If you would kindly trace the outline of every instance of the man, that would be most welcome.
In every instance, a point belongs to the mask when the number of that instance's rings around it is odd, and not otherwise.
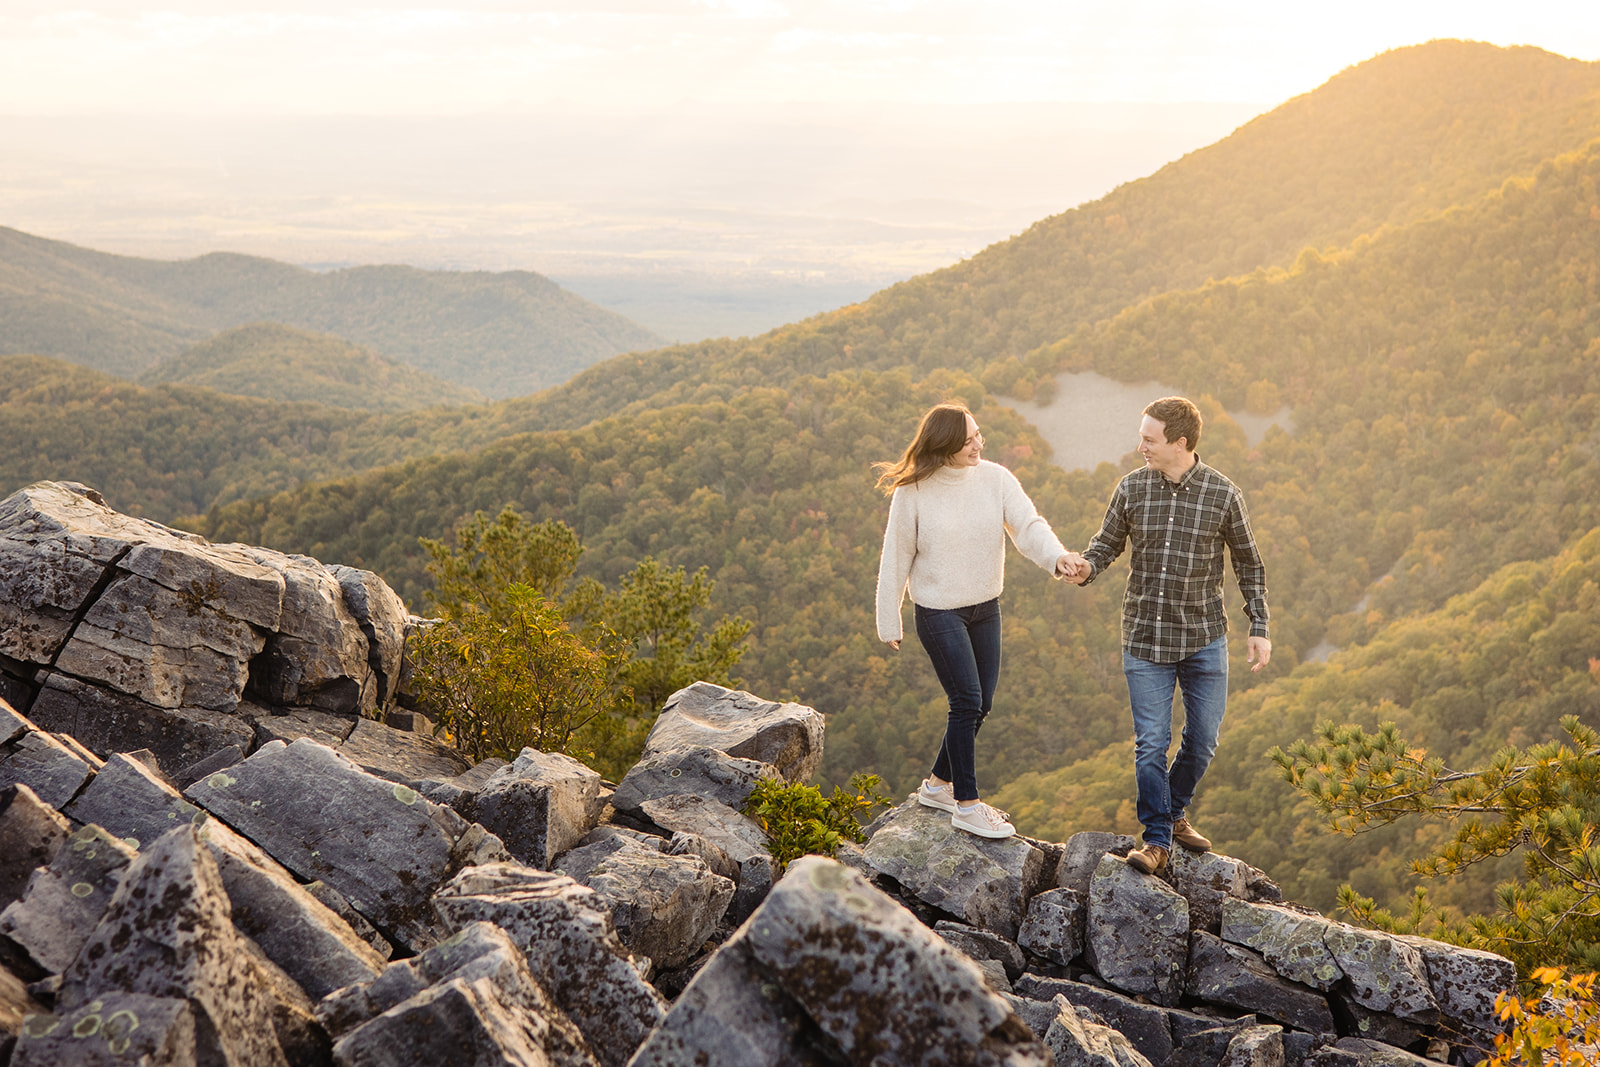
[[[1224,547],[1229,552],[1250,621],[1246,660],[1259,672],[1271,659],[1264,567],[1253,538],[1242,493],[1230,480],[1201,461],[1195,450],[1201,435],[1201,415],[1193,403],[1182,397],[1166,397],[1147,406],[1141,423],[1139,450],[1147,465],[1126,475],[1117,486],[1100,529],[1082,556],[1067,567],[1067,579],[1084,586],[1099,576],[1131,542],[1130,573],[1122,610],[1123,661],[1136,737],[1137,814],[1143,829],[1143,846],[1127,855],[1128,864],[1149,875],[1166,867],[1173,841],[1194,852],[1208,851],[1211,843],[1186,820],[1185,812],[1214,753],[1226,703],[1228,677],[1226,613],[1222,601]],[[1174,691],[1181,688],[1186,721],[1178,754],[1168,766]]]

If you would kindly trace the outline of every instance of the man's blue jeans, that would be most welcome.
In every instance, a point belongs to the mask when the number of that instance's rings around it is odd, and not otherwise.
[[[1135,731],[1135,765],[1137,789],[1137,810],[1145,844],[1171,848],[1173,823],[1183,816],[1213,756],[1226,706],[1228,679],[1227,645],[1225,635],[1177,663],[1154,663],[1123,653],[1123,662]],[[1167,756],[1171,744],[1174,688],[1181,689],[1185,720],[1179,751],[1168,767]]]
[[[948,698],[950,709],[946,733],[932,771],[933,776],[952,782],[955,799],[966,803],[978,799],[975,769],[975,735],[991,708],[1000,668],[1001,622],[998,598],[975,605],[953,609],[931,609],[916,605],[914,614],[917,633],[932,662],[936,675]]]

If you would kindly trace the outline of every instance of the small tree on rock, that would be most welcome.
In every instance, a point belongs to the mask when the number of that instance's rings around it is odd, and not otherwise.
[[[1561,964],[1591,971],[1600,966],[1600,733],[1569,716],[1560,721],[1571,742],[1502,749],[1482,770],[1453,770],[1403,739],[1393,723],[1384,723],[1375,734],[1353,725],[1321,724],[1316,742],[1299,741],[1286,752],[1275,747],[1268,755],[1282,767],[1286,779],[1317,805],[1335,831],[1353,835],[1412,816],[1444,818],[1459,822],[1454,837],[1435,853],[1413,863],[1414,872],[1425,877],[1453,874],[1483,860],[1521,850],[1525,860],[1524,878],[1500,886],[1497,913],[1454,922],[1428,908],[1421,892],[1410,917],[1396,918],[1344,886],[1340,903],[1359,920],[1401,931],[1426,927],[1434,937],[1496,951],[1516,961],[1525,977],[1542,965]]]

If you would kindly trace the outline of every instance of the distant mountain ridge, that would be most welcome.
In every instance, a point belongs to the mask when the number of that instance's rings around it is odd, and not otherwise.
[[[483,401],[483,394],[388,359],[343,339],[273,323],[254,323],[225,331],[153,366],[138,378],[142,384],[173,383],[204,387],[235,395],[271,400],[311,402],[344,408],[377,411],[395,411]]]
[[[856,305],[798,322],[753,339],[709,341],[626,355],[583,373],[539,399],[549,426],[575,427],[620,411],[726,392],[728,382],[778,384],[803,376],[856,368],[963,369],[1002,393],[1056,371],[1056,355],[1040,349],[1157,294],[1273,266],[1289,267],[1303,250],[1342,247],[1369,233],[1427,217],[1490,192],[1513,176],[1532,174],[1545,159],[1581,148],[1600,133],[1600,63],[1578,61],[1533,48],[1441,40],[1381,54],[1259,117],[1225,138],[1092,202],[1046,219],[958,264],[897,284]],[[1226,406],[1243,408],[1245,397],[1229,395]],[[1097,370],[1119,377],[1113,361]]]
[[[56,356],[129,379],[214,332],[254,322],[271,321],[334,335],[375,349],[384,356],[494,397],[518,396],[559,383],[585,367],[619,353],[658,345],[661,339],[643,327],[587,301],[533,272],[438,272],[402,266],[368,266],[318,273],[263,258],[224,253],[168,262],[106,254],[0,227],[0,353]]]

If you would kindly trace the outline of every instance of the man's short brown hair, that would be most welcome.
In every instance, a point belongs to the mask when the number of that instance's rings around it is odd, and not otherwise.
[[[1145,408],[1143,414],[1163,423],[1166,442],[1171,444],[1181,437],[1185,438],[1188,450],[1192,452],[1197,450],[1202,428],[1202,417],[1197,407],[1187,398],[1179,396],[1169,396],[1154,401]]]

